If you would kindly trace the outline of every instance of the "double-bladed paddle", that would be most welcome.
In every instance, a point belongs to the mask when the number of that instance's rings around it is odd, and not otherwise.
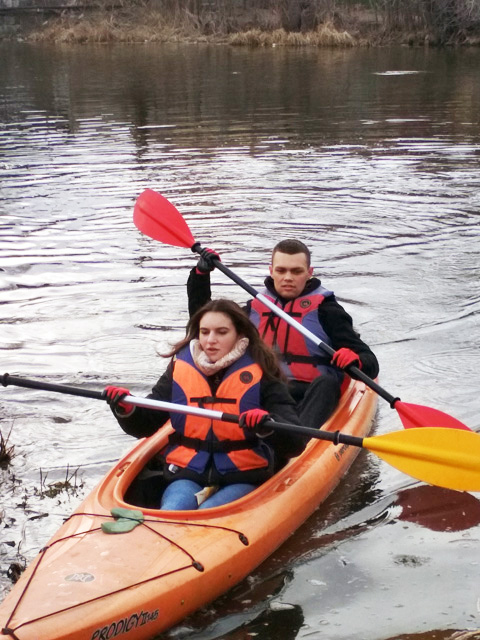
[[[193,252],[200,253],[202,249],[201,244],[196,241],[183,217],[171,202],[154,190],[148,189],[141,193],[135,204],[133,220],[138,229],[143,233],[151,238],[170,245],[186,248],[190,248]],[[389,403],[392,408],[396,409],[405,428],[430,427],[437,427],[471,430],[467,426],[455,418],[439,410],[421,405],[406,403],[390,394],[364,373],[357,366],[350,366],[345,370],[356,379],[360,380]],[[213,259],[216,267],[260,302],[332,357],[335,351],[328,345],[276,305],[269,299],[257,291],[217,259]]]
[[[264,425],[275,430],[296,432],[309,438],[314,438],[339,444],[365,448],[398,470],[419,480],[441,487],[462,491],[480,491],[480,434],[467,430],[453,430],[446,428],[427,428],[393,432],[381,435],[362,438],[340,433],[320,430],[269,420]],[[127,395],[123,400],[136,406],[175,413],[190,414],[235,423],[239,422],[239,415],[134,396]],[[96,399],[106,400],[105,392],[95,391],[15,377],[5,373],[0,378],[0,382],[5,387],[9,385],[50,391]]]

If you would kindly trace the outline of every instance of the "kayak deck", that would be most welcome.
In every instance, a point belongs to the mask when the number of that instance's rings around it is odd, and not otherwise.
[[[150,438],[141,440],[119,461],[62,526],[30,565],[0,607],[0,634],[23,640],[104,640],[125,635],[127,639],[150,638],[174,625],[187,615],[214,599],[242,580],[298,528],[338,484],[359,452],[358,448],[312,439],[302,454],[293,459],[272,478],[244,497],[226,505],[199,511],[161,511],[150,505],[158,504],[155,490],[147,496],[141,486],[146,484],[160,491],[161,481],[153,472],[155,457],[165,446],[172,427],[165,426]],[[335,414],[322,428],[362,437],[369,433],[376,406],[376,395],[361,383],[353,381],[343,395]],[[112,508],[134,509],[143,522],[133,523],[131,530],[124,533],[105,533],[101,526],[113,522]]]

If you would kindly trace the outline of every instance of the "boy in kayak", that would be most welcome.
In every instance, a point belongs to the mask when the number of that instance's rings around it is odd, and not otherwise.
[[[121,427],[126,433],[138,437],[150,436],[170,419],[174,430],[163,460],[163,473],[168,485],[162,497],[161,508],[169,510],[189,510],[198,508],[198,497],[206,487],[219,489],[201,504],[201,508],[218,506],[244,496],[267,479],[291,457],[298,455],[305,447],[305,438],[288,431],[277,432],[269,428],[267,420],[299,424],[294,402],[289,393],[275,354],[261,339],[258,332],[245,313],[236,303],[228,300],[216,300],[202,307],[190,318],[185,338],[176,344],[167,356],[171,358],[170,364],[153,388],[149,398],[240,415],[239,424],[216,419],[136,407],[121,400],[130,393],[128,389],[112,386],[105,387],[107,399]]]
[[[270,274],[264,281],[265,288],[260,292],[336,351],[332,358],[255,298],[247,302],[245,309],[265,342],[277,352],[282,362],[282,368],[287,377],[290,392],[296,402],[302,424],[317,429],[331,416],[339,401],[345,377],[344,370],[353,364],[373,379],[380,373],[376,356],[353,328],[352,318],[337,301],[333,292],[323,287],[320,280],[313,276],[310,250],[302,242],[288,238],[278,243],[273,249],[270,267]],[[187,284],[189,312],[193,313],[211,298],[210,273],[214,268],[214,259],[220,259],[219,253],[204,247],[196,267],[191,270]]]

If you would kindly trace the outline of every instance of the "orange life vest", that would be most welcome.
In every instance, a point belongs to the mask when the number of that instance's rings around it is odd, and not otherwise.
[[[278,316],[256,298],[251,302],[250,315],[251,321],[256,325],[263,340],[278,352],[282,363],[283,370],[289,379],[310,382],[328,371],[336,374],[341,382],[343,374],[336,368],[330,365],[331,358],[323,350]],[[309,293],[288,301],[283,306],[278,298],[273,296],[271,291],[264,289],[261,293],[282,309],[322,341],[331,346],[331,341],[320,322],[318,315],[318,308],[332,292],[319,285],[316,289]]]
[[[237,471],[260,469],[268,466],[270,455],[270,448],[256,436],[240,428],[238,424],[202,417],[177,413],[171,415],[171,423],[175,430],[166,454],[166,462],[182,468],[187,468],[198,473],[203,473],[212,459],[217,470],[222,474]],[[238,414],[246,410],[260,407],[260,381],[262,377],[262,370],[252,359],[248,352],[226,369],[217,391],[213,393],[206,376],[198,369],[193,360],[189,345],[178,353],[174,362],[172,392],[172,402],[224,412]]]

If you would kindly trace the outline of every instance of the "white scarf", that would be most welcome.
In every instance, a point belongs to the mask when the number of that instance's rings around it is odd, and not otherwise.
[[[196,365],[206,376],[210,376],[227,367],[240,358],[245,352],[249,343],[249,339],[245,337],[241,337],[236,343],[231,351],[215,362],[211,362],[206,354],[203,350],[198,339],[193,339],[190,344],[190,348],[191,354]]]

